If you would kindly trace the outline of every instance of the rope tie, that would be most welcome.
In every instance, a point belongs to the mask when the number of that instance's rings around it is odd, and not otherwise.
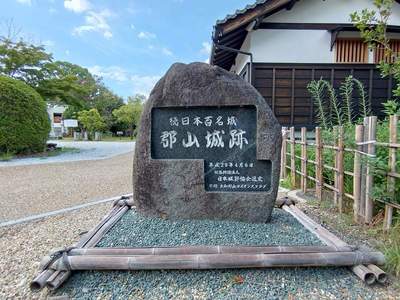
[[[44,270],[48,269],[55,261],[61,258],[67,270],[70,270],[71,268],[68,259],[68,255],[67,255],[71,250],[77,248],[73,246],[70,247],[67,247],[56,251],[51,254],[50,255],[50,260],[41,268]]]

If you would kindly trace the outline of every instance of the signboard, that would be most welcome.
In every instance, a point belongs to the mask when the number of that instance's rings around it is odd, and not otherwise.
[[[269,191],[271,187],[271,160],[256,160],[257,111],[256,106],[243,106],[201,107],[176,107],[152,108],[151,139],[151,155],[153,159],[204,159],[205,191],[237,192],[262,192]]]
[[[64,127],[71,128],[79,127],[78,126],[78,121],[75,119],[68,119],[64,120]]]

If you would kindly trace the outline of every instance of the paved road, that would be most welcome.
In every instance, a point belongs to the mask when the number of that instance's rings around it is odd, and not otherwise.
[[[56,144],[60,147],[67,147],[79,149],[79,152],[68,152],[52,157],[41,157],[29,158],[13,159],[9,161],[0,162],[0,167],[9,166],[16,166],[29,165],[44,164],[64,162],[88,160],[96,160],[108,158],[127,153],[133,151],[135,142],[107,142],[89,141],[85,142],[63,141],[48,141]]]

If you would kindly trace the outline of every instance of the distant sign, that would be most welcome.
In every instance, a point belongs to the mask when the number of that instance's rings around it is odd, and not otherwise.
[[[78,121],[75,119],[68,119],[64,120],[64,127],[71,128],[79,127],[78,126]]]
[[[115,133],[119,136],[122,136],[123,135],[123,131],[118,131]]]

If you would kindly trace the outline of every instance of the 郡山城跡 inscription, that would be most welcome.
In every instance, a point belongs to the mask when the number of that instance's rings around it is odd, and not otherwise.
[[[178,107],[152,108],[151,155],[153,159],[204,159],[204,178],[206,191],[239,192],[264,192],[269,190],[271,186],[271,160],[257,160],[256,156],[257,116],[257,110],[255,106],[222,106],[218,107]]]

